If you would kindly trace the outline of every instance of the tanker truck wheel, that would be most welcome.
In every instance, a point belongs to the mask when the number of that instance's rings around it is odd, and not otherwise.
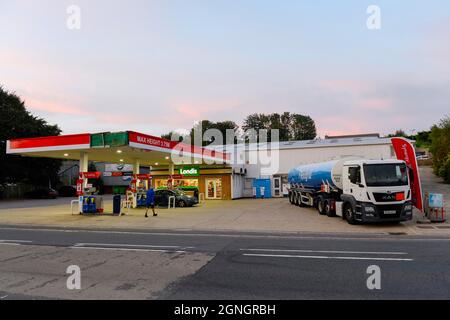
[[[297,206],[301,205],[300,204],[300,197],[299,193],[296,192],[294,195],[294,204]]]
[[[298,203],[299,207],[303,207],[307,206],[302,202],[302,195],[300,192],[298,195]]]
[[[334,217],[336,216],[334,211],[331,208],[331,201],[333,200],[326,199],[325,202],[325,212],[328,217]]]
[[[323,197],[324,196],[319,196],[317,200],[317,208],[320,215],[324,215],[326,214],[325,207],[325,201]]]
[[[345,218],[350,225],[354,225],[358,223],[357,222],[355,218],[355,214],[352,205],[347,203],[345,206],[344,210]]]
[[[293,205],[297,205],[296,194],[294,191],[292,194],[292,203]]]

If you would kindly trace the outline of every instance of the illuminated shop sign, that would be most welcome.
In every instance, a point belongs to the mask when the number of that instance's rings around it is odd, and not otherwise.
[[[200,175],[200,171],[198,166],[185,166],[181,168],[179,168],[179,174],[183,176],[198,176]]]

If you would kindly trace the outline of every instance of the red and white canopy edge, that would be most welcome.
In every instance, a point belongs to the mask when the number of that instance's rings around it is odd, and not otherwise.
[[[172,158],[181,157],[191,157],[193,161],[189,164],[200,163],[204,161],[213,161],[217,164],[226,164],[230,163],[230,154],[207,149],[202,147],[192,146],[158,137],[132,131],[128,131],[128,145],[113,147],[91,147],[91,134],[87,133],[33,138],[23,138],[7,140],[6,151],[7,154],[18,154],[23,156],[78,160],[82,158],[83,155],[88,154],[89,160],[102,162],[121,163],[133,163],[137,160],[143,165],[170,165],[174,164]]]

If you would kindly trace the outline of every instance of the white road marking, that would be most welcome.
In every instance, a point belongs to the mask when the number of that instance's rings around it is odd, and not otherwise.
[[[252,248],[248,249],[242,248],[238,250],[245,251],[250,251],[271,252],[292,252],[313,253],[325,253],[346,254],[365,254],[386,255],[406,255],[409,253],[401,252],[379,252],[347,251],[339,251],[315,250],[287,249],[258,249]]]
[[[296,236],[295,234],[277,235],[268,235],[238,234],[226,234],[204,233],[188,233],[166,232],[147,232],[125,231],[104,230],[70,229],[72,230],[37,228],[24,228],[0,227],[0,230],[32,231],[37,231],[71,233],[87,233],[110,234],[148,235],[157,236],[187,236],[210,237],[248,238],[288,239],[313,240],[337,240],[360,241],[376,240],[379,241],[400,241],[423,242],[427,241],[432,242],[436,241],[440,242],[445,241],[450,241],[450,237],[444,238],[401,238],[397,236],[393,236],[390,238],[386,237],[388,233],[374,233],[369,235],[372,237],[347,237],[343,232],[342,236],[335,235],[331,236],[323,232],[323,235],[307,236]],[[379,237],[373,237],[375,236],[381,236]]]
[[[4,240],[0,240],[0,245],[5,245],[18,246],[22,244],[23,243],[32,243],[32,241],[26,240],[6,240],[2,239]]]
[[[156,245],[151,245],[131,244],[126,244],[96,243],[76,243],[76,244],[72,246],[76,247],[80,247],[79,246],[83,247],[90,246],[111,247],[127,247],[146,248],[177,248],[190,249],[195,247],[177,246]]]
[[[0,297],[0,299],[4,299],[8,297],[8,295],[7,295]]]
[[[290,255],[286,255],[264,254],[242,254],[245,256],[261,257],[282,258],[292,258],[315,259],[325,259],[348,260],[363,260],[386,261],[413,261],[413,259],[390,258],[376,257],[355,257],[323,256],[312,256]]]
[[[67,247],[70,249],[79,249],[96,250],[100,250],[119,251],[123,251],[144,252],[152,252],[173,253],[186,253],[186,251],[181,250],[171,251],[173,250],[153,249],[149,249],[129,248],[125,248],[105,247],[90,247],[76,246]]]

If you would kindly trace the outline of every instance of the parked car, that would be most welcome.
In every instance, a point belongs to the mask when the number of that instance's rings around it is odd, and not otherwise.
[[[161,189],[155,191],[155,205],[162,206],[168,206],[169,198],[169,197],[174,196],[175,198],[175,206],[180,207],[186,207],[196,205],[197,201],[194,197],[187,195],[182,191],[180,190],[175,190]]]
[[[199,202],[199,191],[197,187],[179,187],[175,189],[185,193],[188,196],[190,196],[194,198],[196,204],[200,203]]]
[[[39,187],[31,191],[25,193],[25,197],[27,198],[36,199],[54,199],[58,196],[58,192],[55,190],[51,188],[45,187]]]
[[[429,156],[427,155],[419,155],[415,158],[417,158],[417,160],[428,160],[429,158]]]
[[[58,189],[59,196],[64,197],[76,197],[77,195],[76,187],[72,186],[63,186]]]

